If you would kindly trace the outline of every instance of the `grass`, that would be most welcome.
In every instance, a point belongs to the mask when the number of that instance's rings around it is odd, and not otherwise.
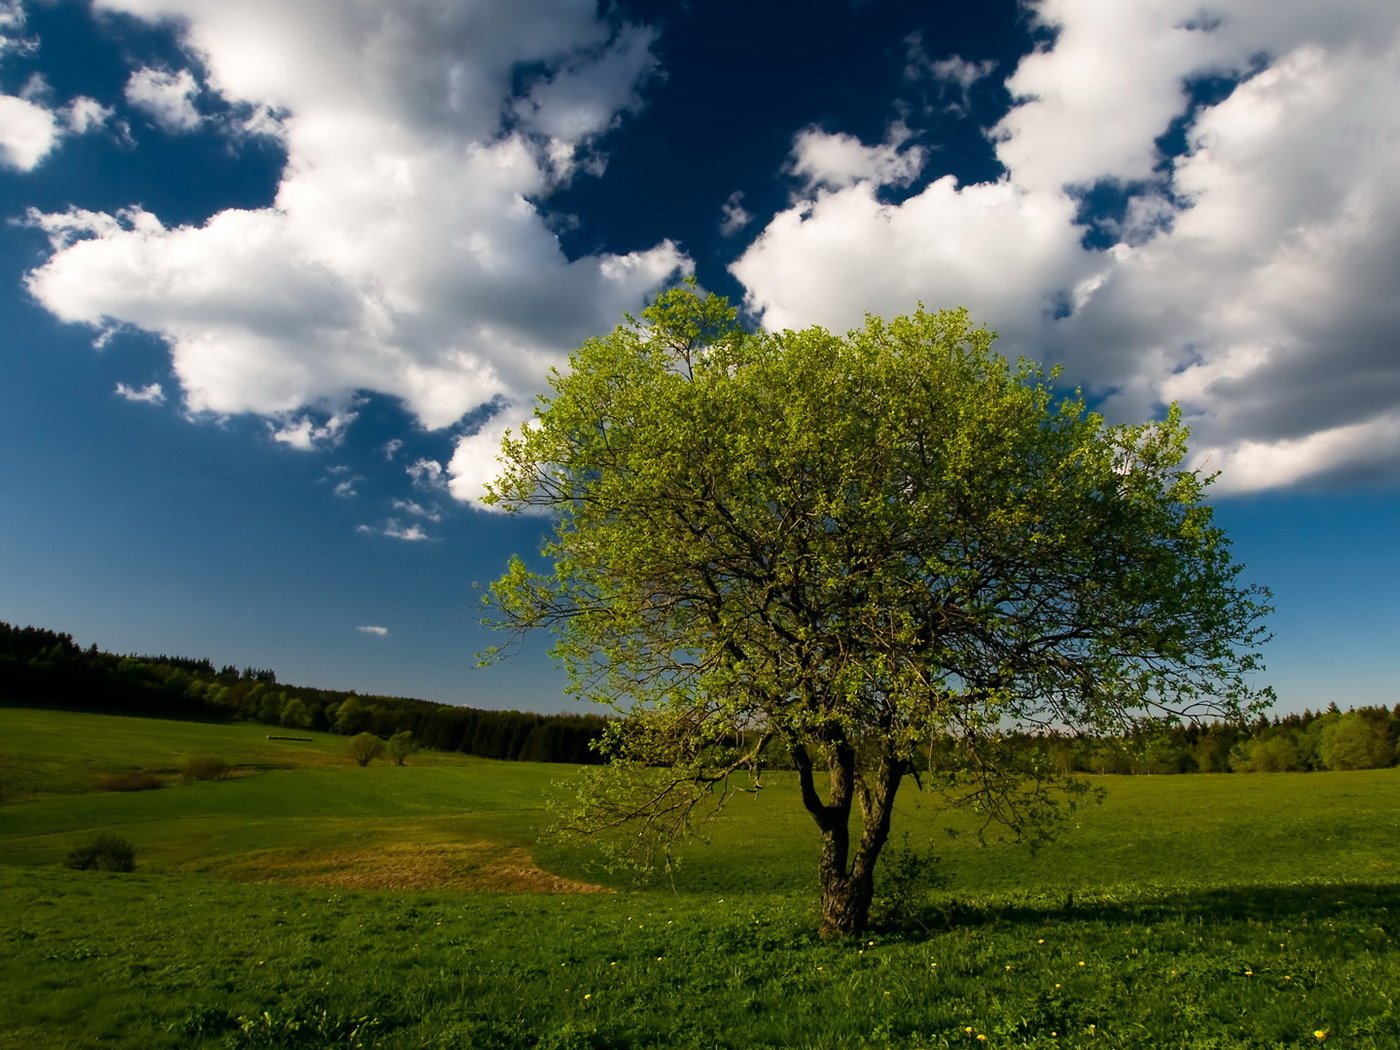
[[[339,1046],[428,1047],[1235,1047],[1400,1045],[1400,833],[1400,772],[1104,779],[1108,798],[1042,852],[944,835],[947,820],[915,794],[907,796],[895,830],[932,837],[955,881],[908,924],[853,943],[815,939],[815,835],[784,778],[768,775],[763,792],[738,796],[708,842],[687,847],[674,883],[637,891],[597,868],[584,845],[536,842],[549,790],[568,769],[421,754],[404,766],[354,767],[343,736],[276,749],[263,727],[216,726],[0,708],[0,735],[42,797],[0,805],[0,993],[0,1048]],[[218,755],[242,775],[136,793],[96,792],[70,769],[110,761],[175,770],[188,754]],[[68,851],[101,829],[137,845],[136,873],[76,872],[62,867]],[[564,892],[602,883],[615,892]]]

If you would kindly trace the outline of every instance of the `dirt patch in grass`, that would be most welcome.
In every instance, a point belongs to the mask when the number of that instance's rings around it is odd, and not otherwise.
[[[371,847],[302,849],[270,851],[233,858],[217,866],[215,873],[235,881],[362,890],[456,890],[469,892],[534,893],[577,893],[610,892],[606,887],[561,877],[539,868],[526,850],[483,841],[472,843],[394,843]]]

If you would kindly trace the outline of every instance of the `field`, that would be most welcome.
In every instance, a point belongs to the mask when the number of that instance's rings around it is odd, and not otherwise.
[[[345,738],[313,734],[309,744],[267,740],[267,727],[171,722],[0,707],[0,991],[0,1047],[1077,1047],[1400,1046],[1400,771],[1101,779],[1107,797],[1038,854],[1012,842],[979,846],[965,817],[951,821],[910,787],[895,832],[933,845],[952,884],[931,894],[910,921],[881,927],[857,944],[815,938],[815,835],[790,783],[768,773],[762,793],[739,793],[707,842],[690,845],[674,878],[640,890],[598,867],[588,843],[540,841],[547,798],[573,773],[567,767],[501,763],[422,753],[404,765],[353,766]],[[95,831],[112,830],[137,846],[137,872],[69,871],[66,854]],[[189,756],[216,755],[234,768],[229,779],[184,784],[176,774]],[[165,786],[147,791],[93,791],[101,775],[150,772]]]

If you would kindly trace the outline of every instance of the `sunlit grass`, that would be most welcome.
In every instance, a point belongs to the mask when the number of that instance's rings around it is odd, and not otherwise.
[[[675,878],[641,891],[594,865],[586,842],[537,841],[551,791],[570,769],[442,756],[356,768],[341,737],[318,738],[289,769],[272,770],[265,727],[204,725],[0,709],[0,740],[30,763],[52,759],[49,797],[0,805],[1,1047],[372,1046],[399,1047],[1169,1047],[1400,1046],[1400,769],[1346,774],[1105,778],[1106,803],[1083,810],[1056,843],[1034,854],[1020,844],[977,845],[970,815],[948,815],[914,792],[904,798],[895,832],[933,843],[954,879],[899,929],[882,927],[860,942],[824,942],[814,937],[816,836],[788,778],[771,773],[759,794],[739,793],[706,842],[687,846]],[[176,761],[186,749],[225,758],[242,776],[140,792],[52,793],[66,766],[84,768],[110,750],[140,769]],[[72,872],[62,867],[67,851],[97,830],[114,831],[137,846],[137,873]],[[610,884],[614,893],[575,893],[570,881]]]

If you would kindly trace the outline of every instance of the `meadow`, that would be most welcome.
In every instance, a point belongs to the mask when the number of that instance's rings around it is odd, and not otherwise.
[[[548,798],[567,787],[571,768],[420,753],[403,765],[354,766],[344,737],[307,733],[310,742],[270,741],[266,726],[166,721],[0,707],[0,984],[0,1047],[1235,1047],[1400,1045],[1400,771],[1092,778],[1107,792],[1045,849],[977,841],[970,816],[949,817],[909,785],[894,832],[933,847],[950,882],[856,943],[815,937],[816,836],[790,782],[769,772],[762,792],[737,792],[723,817],[684,850],[674,876],[640,888],[601,867],[589,842],[541,839]],[[67,852],[97,831],[114,831],[137,846],[136,872],[70,871]],[[227,779],[185,783],[177,773],[192,755],[216,755],[232,768]],[[96,791],[103,776],[146,772],[164,786],[146,791]]]

